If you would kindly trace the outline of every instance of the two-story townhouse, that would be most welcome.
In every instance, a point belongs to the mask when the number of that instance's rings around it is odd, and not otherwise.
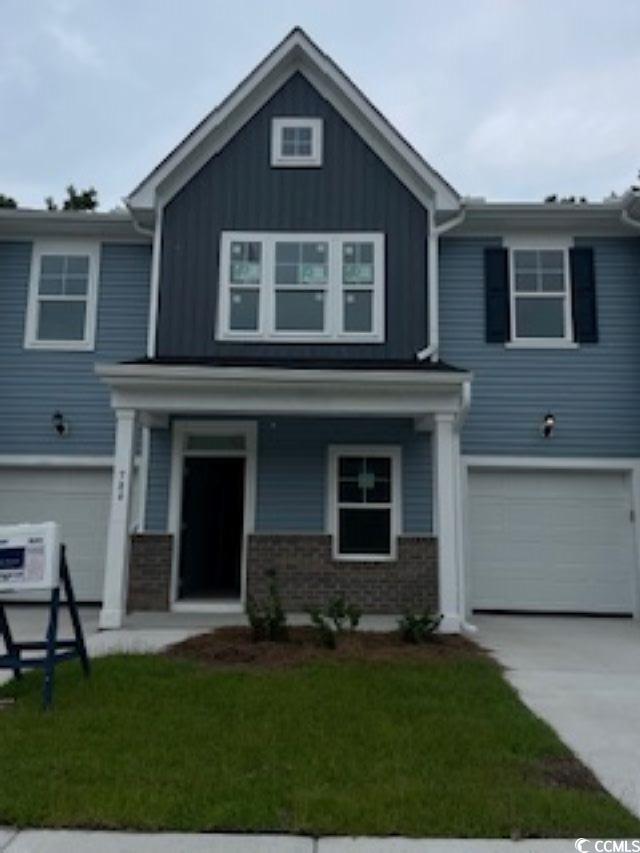
[[[83,598],[102,598],[101,625],[119,627],[127,608],[241,613],[250,595],[260,598],[274,569],[286,608],[298,611],[341,593],[368,612],[392,613],[429,608],[444,613],[443,630],[459,630],[474,609],[635,614],[638,600],[640,421],[640,202],[633,192],[606,204],[493,204],[462,198],[394,129],[345,74],[297,28],[129,195],[127,217],[8,213],[0,219],[0,296],[7,303],[4,382],[10,415],[2,428],[1,521],[58,517],[87,577]],[[93,230],[85,251],[68,244],[88,238],[81,229]],[[54,229],[58,248],[46,241]]]

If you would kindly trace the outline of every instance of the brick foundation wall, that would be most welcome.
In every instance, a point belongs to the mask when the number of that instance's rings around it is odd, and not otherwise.
[[[145,610],[154,611],[165,611],[169,610],[172,554],[172,536],[168,534],[145,534],[132,534],[130,549],[128,607],[129,611]]]
[[[423,536],[403,536],[399,538],[397,560],[390,562],[355,562],[333,560],[330,535],[300,534],[254,534],[249,536],[247,556],[247,593],[258,601],[265,597],[269,581],[268,572],[275,569],[283,605],[288,611],[303,611],[309,606],[321,606],[334,596],[341,595],[367,613],[400,614],[407,611],[438,610],[437,543],[434,538]]]

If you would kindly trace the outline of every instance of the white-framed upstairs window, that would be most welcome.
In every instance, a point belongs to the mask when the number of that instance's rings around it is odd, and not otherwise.
[[[533,239],[509,242],[510,315],[511,341],[513,345],[548,347],[573,345],[573,333],[569,252],[572,243],[566,239],[546,240]]]
[[[224,232],[221,238],[217,338],[224,340],[262,340],[282,342],[314,341],[321,342],[380,342],[384,340],[385,271],[384,264],[384,235],[377,233],[270,233]]]
[[[375,561],[395,560],[397,556],[397,539],[401,532],[401,449],[396,446],[330,446],[329,451],[328,499],[328,528],[333,540],[333,557],[338,560]]]
[[[37,241],[33,248],[25,331],[25,347],[34,349],[89,350],[94,349],[95,337],[100,246],[95,241]]]
[[[272,118],[271,133],[271,166],[276,167],[318,167],[322,165],[323,151],[323,121],[319,118],[291,117]]]

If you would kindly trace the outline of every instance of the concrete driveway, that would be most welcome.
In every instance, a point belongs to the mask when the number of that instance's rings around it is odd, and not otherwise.
[[[491,651],[507,669],[507,676],[526,704],[555,729],[566,744],[594,771],[605,787],[635,813],[640,815],[640,624],[630,619],[573,617],[501,616],[478,615],[472,620],[479,630],[476,640]]]

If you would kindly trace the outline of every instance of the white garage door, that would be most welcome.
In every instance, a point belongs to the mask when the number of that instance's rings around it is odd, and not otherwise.
[[[107,529],[110,504],[111,470],[57,469],[45,470],[0,468],[0,524],[52,521],[60,523],[62,540],[67,546],[68,559],[76,595],[82,601],[101,601]]]
[[[475,471],[469,473],[469,522],[468,559],[471,602],[474,609],[610,613],[627,613],[633,610],[635,555],[629,476],[622,472],[557,472]]]

